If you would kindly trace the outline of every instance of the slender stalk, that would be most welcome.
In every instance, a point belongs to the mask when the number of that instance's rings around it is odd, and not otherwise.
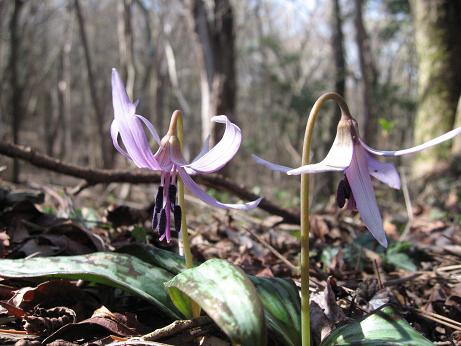
[[[184,185],[181,178],[179,176],[178,183],[178,201],[182,212],[181,215],[181,231],[185,262],[187,268],[193,268],[193,258],[191,250],[187,226],[186,217],[186,210],[184,194]],[[182,113],[179,111],[175,111],[172,118],[177,117],[176,130],[176,134],[180,144],[181,152],[183,149],[183,122]],[[200,306],[195,302],[191,299],[191,308],[194,319],[195,318],[200,316]]]
[[[310,226],[309,203],[309,189],[310,181],[309,174],[301,174],[301,181],[300,199],[301,203],[301,235],[300,239],[301,243],[301,330],[302,346],[310,346],[310,318],[309,295],[309,238]],[[320,96],[315,103],[309,115],[306,127],[303,145],[302,162],[302,166],[310,164],[310,150],[314,125],[321,107],[328,100],[334,100],[340,108],[343,114],[350,115],[349,109],[342,96],[336,93],[330,92]]]
[[[179,176],[178,183],[178,201],[182,211],[181,216],[181,231],[184,250],[185,263],[187,268],[193,268],[193,257],[191,252],[186,219],[186,210],[184,194],[184,186],[182,181]],[[177,127],[176,131],[178,140],[179,140],[181,152],[183,148],[183,122],[182,115],[178,110],[179,115],[177,119]]]

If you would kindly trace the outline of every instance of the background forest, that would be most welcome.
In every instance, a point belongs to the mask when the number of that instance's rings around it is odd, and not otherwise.
[[[314,101],[324,91],[335,91],[345,96],[367,142],[382,149],[393,149],[421,142],[461,124],[461,110],[456,111],[461,89],[461,5],[459,1],[418,1],[392,0],[256,1],[204,0],[185,1],[127,0],[123,1],[3,0],[0,4],[0,136],[3,140],[28,145],[49,155],[72,163],[93,167],[113,167],[130,165],[111,146],[109,128],[113,113],[110,92],[110,71],[113,66],[121,71],[130,95],[140,100],[138,112],[150,119],[162,133],[173,110],[180,109],[185,113],[187,154],[193,157],[208,134],[213,132],[212,141],[219,135],[207,121],[213,115],[226,114],[243,128],[244,140],[243,149],[225,174],[264,189],[264,193],[280,199],[292,194],[297,179],[284,179],[253,163],[249,157],[251,153],[292,166],[299,166],[302,138],[307,114]],[[314,141],[314,160],[322,159],[333,138],[338,117],[332,106],[329,114],[322,114]],[[27,177],[28,170],[17,162],[13,165],[8,162],[8,170],[2,174],[16,181]],[[434,167],[433,150],[413,162],[419,174]],[[316,180],[316,190],[335,191],[333,182]],[[438,150],[448,157],[449,149],[445,146]],[[460,148],[460,142],[454,141],[453,151]]]
[[[345,335],[351,345],[372,340],[381,346],[386,339],[399,345],[461,345],[461,136],[452,137],[461,133],[461,0],[0,0],[0,343],[20,346],[44,344],[59,345],[129,344],[132,337],[178,345],[195,345],[200,336],[205,345],[333,345]],[[412,157],[401,157],[428,145],[392,153],[374,151],[356,141],[352,118],[344,116],[331,163],[323,165],[321,170],[343,170],[344,174],[323,174],[294,177],[257,165],[251,154],[292,168],[300,165],[307,116],[318,97],[329,90],[344,96],[366,144],[382,150],[397,150],[421,144],[457,128],[442,138],[454,138]],[[311,163],[323,160],[336,135],[340,111],[330,102],[322,109],[314,131]],[[131,115],[124,88],[131,99],[140,101],[135,112],[148,118],[162,137],[167,131],[172,113],[179,108],[184,114],[184,146],[181,150],[182,121],[178,111],[157,156],[150,153],[148,140],[139,132],[140,118]],[[174,154],[182,150],[188,162],[200,152],[204,140],[216,145],[225,131],[210,119],[223,113],[243,130],[242,146],[237,128],[226,121],[226,140],[188,166]],[[133,162],[117,152],[112,139],[118,134]],[[346,109],[339,97],[328,95]],[[377,162],[379,155],[395,156]]]

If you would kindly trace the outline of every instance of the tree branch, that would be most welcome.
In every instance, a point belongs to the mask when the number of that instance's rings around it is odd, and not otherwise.
[[[138,169],[122,170],[96,169],[83,167],[67,163],[61,161],[33,150],[32,148],[5,142],[0,142],[0,154],[7,156],[11,158],[23,160],[35,166],[73,177],[82,179],[91,185],[103,183],[122,182],[137,184],[144,183],[160,183],[160,175],[156,172]],[[210,174],[196,176],[197,182],[211,188],[227,191],[240,198],[248,200],[254,200],[260,197],[241,185],[236,184],[229,179],[217,174]],[[299,215],[278,206],[266,198],[260,202],[259,208],[268,212],[268,213],[282,217],[284,222],[297,224],[300,222]]]

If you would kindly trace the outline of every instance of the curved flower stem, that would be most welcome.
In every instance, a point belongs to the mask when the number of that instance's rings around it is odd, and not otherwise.
[[[181,216],[181,231],[183,246],[186,268],[193,268],[193,257],[191,251],[189,238],[186,219],[186,210],[184,194],[184,185],[181,178],[178,176],[178,202],[180,207],[182,211]],[[182,113],[179,111],[175,111],[172,116],[172,121],[175,121],[176,125],[176,133],[180,146],[181,152],[183,148],[183,122]],[[191,305],[192,313],[194,318],[200,316],[200,306],[191,299]]]
[[[301,235],[300,239],[301,243],[301,330],[302,346],[310,346],[310,318],[309,295],[309,238],[310,226],[309,203],[309,185],[310,181],[309,174],[301,174],[301,181],[300,199],[301,203]],[[310,150],[314,125],[321,107],[328,100],[334,100],[340,108],[343,114],[350,116],[349,109],[342,96],[336,93],[330,92],[320,96],[315,103],[309,115],[306,127],[303,145],[302,162],[302,166],[310,164]]]

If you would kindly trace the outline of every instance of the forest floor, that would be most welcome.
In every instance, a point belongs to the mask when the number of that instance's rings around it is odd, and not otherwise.
[[[340,309],[344,320],[356,319],[384,303],[391,303],[412,326],[437,345],[461,345],[461,184],[456,173],[441,171],[413,201],[410,221],[403,205],[395,208],[396,212],[384,214],[385,228],[391,243],[387,250],[380,247],[363,227],[358,215],[332,207],[314,215],[311,221],[311,291],[313,295],[330,286],[334,295],[333,304]],[[138,201],[126,204],[123,199],[115,198],[110,186],[87,189],[75,197],[58,186],[43,184],[34,188],[29,185],[16,185],[0,180],[0,250],[3,258],[80,255],[100,251],[114,251],[128,245],[148,243],[171,251],[177,251],[177,242],[174,238],[170,243],[160,242],[150,230],[150,208]],[[16,278],[3,280],[0,284],[0,338],[5,345],[39,345],[45,339],[54,345],[103,345],[123,340],[132,335],[141,335],[169,324],[139,298],[106,286],[87,284],[78,279],[74,281]],[[195,260],[202,261],[212,258],[225,259],[241,267],[246,273],[266,277],[289,277],[300,287],[295,268],[299,258],[299,226],[280,224],[280,218],[266,214],[213,210],[188,195],[187,201],[192,207],[188,215],[192,249]],[[124,185],[120,188],[128,195],[153,193],[153,187]],[[226,337],[215,328],[210,334],[209,328],[202,333],[214,336],[210,345],[227,345]],[[165,344],[185,344],[173,330],[157,341]]]

